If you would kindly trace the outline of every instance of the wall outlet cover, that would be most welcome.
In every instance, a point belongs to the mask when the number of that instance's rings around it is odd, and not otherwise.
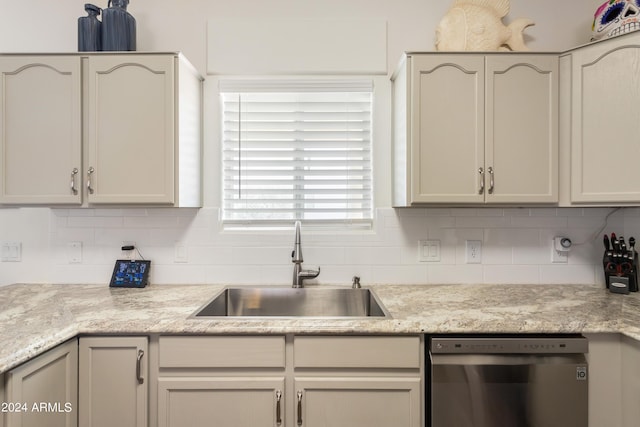
[[[21,242],[10,242],[6,241],[1,243],[0,261],[5,262],[21,262]]]
[[[480,264],[482,260],[482,240],[466,240],[466,264]]]

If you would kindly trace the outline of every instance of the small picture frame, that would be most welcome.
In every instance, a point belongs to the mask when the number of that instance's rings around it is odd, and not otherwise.
[[[126,288],[144,288],[148,283],[149,273],[151,261],[145,260],[117,260],[115,264],[109,287]]]

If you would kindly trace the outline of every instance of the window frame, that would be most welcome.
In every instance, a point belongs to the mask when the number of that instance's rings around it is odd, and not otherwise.
[[[357,78],[349,79],[275,79],[271,78],[241,79],[220,79],[218,83],[220,107],[221,159],[223,169],[219,175],[221,182],[221,205],[220,220],[224,229],[276,229],[290,226],[294,221],[301,220],[307,225],[311,224],[314,228],[331,229],[372,229],[375,215],[374,160],[375,97],[374,78]],[[226,180],[224,167],[225,155],[225,108],[223,99],[224,94],[233,93],[280,93],[364,92],[369,94],[368,107],[368,137],[366,152],[368,158],[366,188],[358,191],[367,197],[368,202],[364,202],[367,206],[363,210],[363,218],[318,219],[300,218],[298,214],[290,218],[271,219],[259,218],[231,218],[226,216],[225,186]],[[305,209],[293,209],[292,212],[305,212]]]

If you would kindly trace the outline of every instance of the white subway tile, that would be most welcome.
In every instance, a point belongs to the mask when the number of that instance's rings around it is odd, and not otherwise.
[[[498,217],[484,217],[474,216],[472,217],[456,217],[455,226],[459,228],[487,228],[506,227],[510,225],[510,218],[502,216]]]
[[[471,264],[467,265],[433,265],[428,268],[428,279],[427,283],[434,284],[462,284],[467,283],[476,284],[483,283],[483,266],[478,264]]]
[[[119,228],[123,226],[123,218],[118,216],[114,217],[80,216],[70,216],[67,221],[68,227],[103,228]]]
[[[531,208],[530,211],[530,216],[534,217],[549,216],[558,216],[558,212],[556,208]]]
[[[540,283],[540,274],[539,267],[535,265],[490,265],[484,267],[484,274],[483,279],[484,283],[507,284],[536,284]]]
[[[600,282],[596,282],[596,274],[597,266],[589,265],[548,265],[540,267],[540,283],[551,284],[590,284],[603,283],[603,290],[604,288],[604,281]],[[600,265],[600,271],[602,268]]]
[[[534,217],[533,216],[529,217],[511,217],[511,227],[522,228],[566,228],[568,224],[568,221],[566,217],[548,216],[538,216]]]
[[[427,283],[427,266],[407,265],[403,266],[383,265],[381,266],[372,266],[372,283],[389,284],[397,283],[402,284],[422,284]]]
[[[123,226],[129,228],[174,228],[178,226],[177,216],[139,216],[141,217],[133,216],[124,216]]]

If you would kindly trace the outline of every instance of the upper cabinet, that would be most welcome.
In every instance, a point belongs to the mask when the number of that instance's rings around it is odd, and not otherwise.
[[[3,80],[0,89],[1,168],[0,172],[0,204],[146,205],[197,207],[201,205],[201,78],[180,54],[93,54],[89,55],[15,56],[0,56],[0,70]]]
[[[570,203],[619,205],[640,203],[640,168],[638,162],[640,151],[638,140],[640,136],[640,79],[638,75],[638,67],[640,63],[640,32],[589,45],[575,50],[562,57],[563,66],[568,72],[563,75],[563,83],[567,80],[563,94],[568,100],[563,116],[570,125],[563,134],[570,142],[569,162],[570,166]]]
[[[77,56],[14,56],[0,57],[0,161],[0,199],[1,203],[21,204],[56,203],[81,204],[81,196],[78,188],[80,180],[82,132],[81,113],[81,58]]]
[[[406,54],[393,79],[394,124],[394,206],[411,206],[425,203],[470,204],[486,203],[515,204],[556,203],[558,199],[558,57],[552,54],[523,55],[519,54],[425,54]]]

